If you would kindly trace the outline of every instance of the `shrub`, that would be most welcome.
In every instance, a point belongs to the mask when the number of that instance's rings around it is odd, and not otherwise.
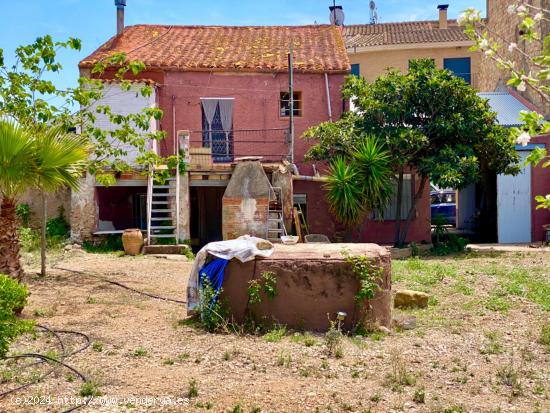
[[[29,225],[30,218],[31,212],[30,207],[28,204],[25,203],[17,205],[16,210],[16,214],[20,222],[23,227],[28,227]]]
[[[88,241],[83,242],[82,246],[85,251],[89,253],[108,253],[122,251],[123,249],[122,239],[121,235],[117,235],[113,234],[115,235],[110,235],[99,243],[92,243]]]
[[[32,329],[32,322],[19,319],[17,315],[24,307],[27,301],[28,291],[26,287],[9,277],[4,275],[0,274],[0,358],[5,356],[8,350],[10,343],[19,335]]]
[[[441,256],[464,252],[465,248],[468,243],[467,239],[458,236],[454,234],[450,234],[445,226],[445,219],[440,215],[436,215],[433,220],[432,223],[434,227],[433,232],[433,246],[431,250],[434,255]]]
[[[65,238],[69,235],[70,227],[67,221],[64,216],[64,210],[61,206],[58,211],[58,216],[54,218],[48,220],[46,224],[46,232],[49,237],[61,237]]]
[[[24,252],[32,252],[38,250],[40,247],[40,234],[36,231],[32,230],[31,228],[25,227],[21,227],[18,231],[19,239],[21,247]]]

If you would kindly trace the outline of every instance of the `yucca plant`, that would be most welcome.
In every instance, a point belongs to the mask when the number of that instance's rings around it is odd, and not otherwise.
[[[0,120],[0,195],[2,199],[0,215],[0,272],[17,279],[21,279],[22,271],[20,260],[20,247],[17,234],[16,203],[19,196],[28,189],[34,189],[47,192],[53,192],[65,185],[72,189],[78,189],[79,178],[82,172],[88,157],[87,146],[83,138],[77,135],[65,133],[60,127],[50,127],[40,131],[31,131],[11,121],[5,120]]]
[[[330,163],[328,181],[325,185],[330,210],[342,224],[348,227],[361,223],[364,219],[366,213],[375,209],[381,209],[387,206],[392,195],[394,178],[390,162],[390,157],[388,152],[376,137],[368,136],[361,140],[347,157],[339,157]]]

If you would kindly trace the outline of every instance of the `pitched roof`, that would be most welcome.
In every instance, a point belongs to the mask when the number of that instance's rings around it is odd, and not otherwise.
[[[351,25],[344,28],[344,35],[347,48],[365,48],[379,46],[412,44],[425,43],[437,43],[470,41],[464,32],[464,28],[458,26],[455,20],[449,20],[447,29],[439,29],[439,21],[417,21],[394,23]]]
[[[482,98],[487,99],[492,110],[497,113],[497,120],[500,125],[504,127],[518,127],[524,124],[520,119],[520,111],[531,111],[528,107],[513,95],[507,92],[482,92],[477,94]]]
[[[99,60],[114,52],[125,52],[130,59],[143,61],[148,68],[182,71],[233,71],[256,72],[288,72],[288,51],[290,43],[294,44],[295,58],[294,64],[296,72],[326,72],[347,73],[351,69],[341,31],[338,27],[327,25],[297,26],[256,26],[240,27],[218,26],[183,26],[137,25],[127,27],[122,35],[113,37],[94,52],[80,62],[80,67],[90,67]]]

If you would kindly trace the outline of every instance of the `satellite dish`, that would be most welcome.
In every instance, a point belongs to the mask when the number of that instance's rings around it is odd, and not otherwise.
[[[343,26],[344,24],[345,17],[342,6],[331,6],[330,9],[331,13],[330,14],[330,20],[331,24],[339,26]]]

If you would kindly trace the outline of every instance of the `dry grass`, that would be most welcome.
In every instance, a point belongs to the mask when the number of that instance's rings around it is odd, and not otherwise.
[[[24,314],[56,329],[73,329],[88,334],[95,345],[67,361],[88,376],[92,384],[85,386],[67,370],[59,369],[46,380],[18,394],[22,396],[74,396],[96,392],[112,397],[191,397],[185,406],[146,406],[132,401],[110,408],[91,407],[81,411],[152,412],[317,412],[391,412],[404,411],[434,413],[488,412],[550,412],[550,378],[549,321],[550,315],[550,258],[541,254],[507,253],[418,260],[395,261],[393,266],[395,287],[421,289],[433,295],[429,308],[396,315],[417,316],[417,328],[386,335],[341,339],[341,358],[328,357],[324,335],[294,333],[277,326],[267,337],[209,334],[179,321],[186,316],[182,305],[150,299],[88,277],[53,269],[46,279],[26,278],[32,294]],[[100,274],[154,294],[183,299],[190,263],[150,258],[83,254],[58,258],[63,267]],[[22,366],[0,362],[0,392],[40,376],[40,369],[23,370]],[[59,351],[54,338],[40,334],[21,338],[11,351]],[[0,412],[45,412],[44,406],[17,406],[8,399],[0,400]],[[75,337],[63,336],[72,349],[82,345]],[[49,411],[61,411],[63,406],[53,405]]]

